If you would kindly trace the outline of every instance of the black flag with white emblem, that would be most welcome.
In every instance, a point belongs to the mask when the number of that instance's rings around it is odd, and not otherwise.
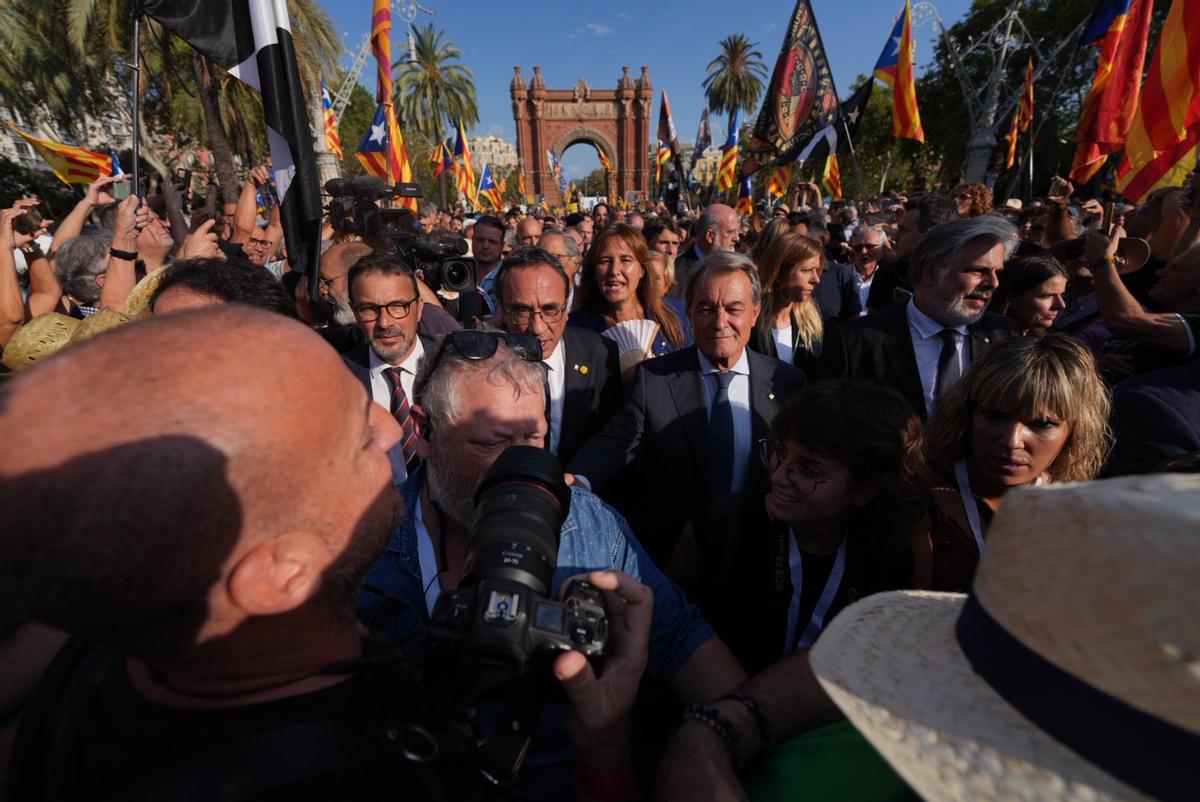
[[[283,229],[291,269],[313,277],[318,268],[322,210],[313,138],[290,29],[290,19],[285,0],[143,0],[142,10],[233,76],[261,92]]]

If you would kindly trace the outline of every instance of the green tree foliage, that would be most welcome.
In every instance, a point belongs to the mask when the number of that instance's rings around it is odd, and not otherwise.
[[[460,119],[468,128],[478,123],[478,105],[472,71],[460,62],[462,52],[431,24],[413,31],[413,60],[406,58],[396,62],[394,69],[396,105],[400,118],[407,125],[406,129],[414,127],[429,143],[444,138],[446,123],[454,127]]]
[[[733,112],[739,110],[749,113],[755,109],[762,94],[767,75],[761,52],[756,49],[758,43],[753,43],[743,34],[733,34],[720,41],[720,54],[709,63],[702,84],[709,107],[715,113]]]

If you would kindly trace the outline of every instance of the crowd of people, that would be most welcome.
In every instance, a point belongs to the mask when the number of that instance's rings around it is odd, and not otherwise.
[[[229,204],[167,181],[155,196],[115,198],[116,177],[98,178],[63,221],[42,220],[34,198],[0,212],[0,759],[7,800],[473,798],[659,800],[983,798],[1186,798],[1200,728],[1195,611],[1200,448],[1200,185],[1158,190],[1137,207],[1082,199],[1060,178],[1043,198],[997,204],[983,184],[825,204],[815,184],[742,217],[721,202],[686,211],[599,202],[587,212],[527,208],[468,215],[423,201],[400,239],[329,217],[315,286],[289,266],[277,210],[257,208],[269,173],[255,167]],[[583,576],[605,600],[607,644],[603,660],[564,650],[528,669],[540,682],[487,689],[453,687],[429,670],[431,632],[446,622],[448,594],[477,582],[482,559],[473,540],[481,482],[505,452],[523,445],[555,455],[565,498],[547,597]],[[470,253],[466,285],[443,261],[413,259],[412,238]],[[510,621],[490,607],[472,627]]]

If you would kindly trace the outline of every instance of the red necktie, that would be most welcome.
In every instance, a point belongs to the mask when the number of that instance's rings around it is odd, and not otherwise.
[[[401,371],[396,368],[385,368],[384,373],[390,381],[393,387],[390,404],[390,411],[397,421],[401,428],[402,434],[400,442],[407,465],[411,466],[415,456],[415,427],[412,419],[409,402],[401,381]]]

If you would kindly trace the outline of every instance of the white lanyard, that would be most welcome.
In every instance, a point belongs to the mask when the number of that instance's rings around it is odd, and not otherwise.
[[[815,641],[821,630],[826,617],[840,586],[844,574],[846,554],[846,539],[839,547],[832,570],[823,590],[814,608],[812,616],[799,641],[795,643],[795,634],[797,630],[800,610],[803,578],[802,557],[793,534],[789,531],[789,542],[790,562],[792,569],[793,592],[789,606],[787,631],[784,647],[784,654],[808,648]]]
[[[955,473],[958,488],[965,512],[975,540],[979,554],[982,556],[984,542],[977,502],[970,490],[966,458],[959,460],[955,465]]]
[[[437,580],[438,574],[437,562],[434,550],[432,539],[423,519],[423,510],[419,494],[414,503],[416,507],[415,526],[422,585],[428,614],[432,616],[434,605],[441,594],[441,587]]]

